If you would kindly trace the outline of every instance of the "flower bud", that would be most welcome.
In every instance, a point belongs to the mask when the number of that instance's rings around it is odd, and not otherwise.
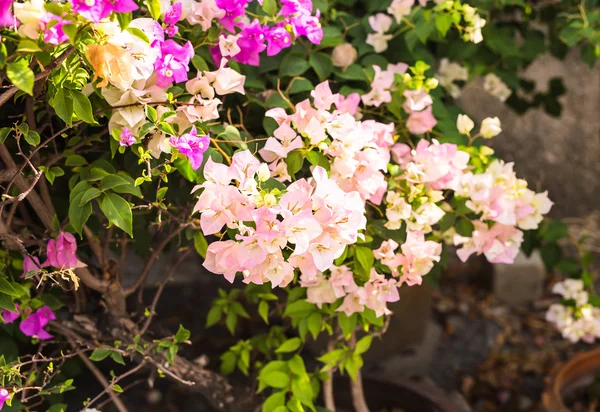
[[[488,118],[484,119],[481,125],[480,130],[480,134],[485,138],[489,139],[500,134],[502,130],[500,121],[498,117]]]
[[[436,89],[439,84],[439,83],[438,79],[434,78],[428,78],[425,83],[425,87],[429,90]]]
[[[345,69],[356,61],[357,57],[357,50],[349,43],[337,45],[333,50],[332,55],[333,65],[337,67],[341,67]]]
[[[266,182],[271,176],[270,171],[267,164],[266,163],[262,163],[259,167],[257,172],[258,180],[261,182]]]
[[[466,115],[459,114],[457,120],[457,128],[459,132],[460,133],[465,135],[469,134],[474,127],[474,122]]]
[[[264,196],[264,205],[268,207],[274,206],[277,204],[277,200],[274,194],[269,193]]]

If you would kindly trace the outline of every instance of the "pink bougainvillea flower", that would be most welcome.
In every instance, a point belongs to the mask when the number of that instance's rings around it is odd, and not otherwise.
[[[128,128],[124,128],[120,136],[119,144],[122,146],[128,147],[135,143],[136,143],[136,139],[132,134],[130,129]]]
[[[188,158],[193,169],[196,170],[203,164],[204,153],[208,149],[210,142],[208,135],[198,136],[196,128],[193,126],[190,132],[179,137],[173,137],[169,139],[169,143],[174,147],[182,154]]]
[[[22,333],[28,336],[43,340],[51,339],[53,336],[43,329],[51,320],[55,320],[56,316],[48,306],[44,306],[21,322],[19,327]]]
[[[42,266],[42,265],[39,260],[38,257],[32,256],[34,257],[26,256],[23,261],[23,272],[21,276],[19,277],[23,278],[26,276],[29,271],[35,270],[39,270]]]
[[[97,23],[101,20],[109,16],[111,12],[125,13],[133,11],[139,8],[133,0],[114,0],[114,2],[109,0],[70,0],[73,7],[73,11],[79,14],[90,21]]]
[[[0,0],[0,27],[6,27],[15,26],[16,22],[11,10],[13,2],[13,0]]]
[[[272,28],[266,33],[267,47],[267,55],[272,56],[277,55],[282,49],[290,47],[292,44],[292,35],[282,26],[277,26]]]
[[[165,14],[164,20],[163,20],[166,25],[165,32],[168,36],[172,37],[178,32],[178,28],[175,24],[181,19],[182,13],[182,2],[178,2],[173,4],[169,10]]]
[[[157,59],[154,65],[157,73],[157,85],[161,87],[167,87],[176,82],[176,83],[188,80],[189,62],[194,56],[194,50],[189,40],[185,45],[181,46],[174,41],[170,39],[161,44],[161,57]]]
[[[44,35],[44,42],[55,45],[67,42],[69,40],[63,29],[65,24],[69,24],[72,22],[69,20],[65,20],[61,17],[55,15],[51,13],[47,13],[42,16],[39,22],[41,27],[43,27]]]
[[[49,240],[47,246],[47,260],[42,266],[50,266],[64,269],[85,267],[86,265],[78,260],[76,256],[77,244],[75,237],[70,233],[61,231],[57,238]]]
[[[425,109],[419,112],[412,112],[407,120],[406,125],[409,131],[413,134],[423,134],[428,132],[432,130],[438,122],[433,115],[432,112],[431,105]]]
[[[266,39],[265,30],[269,30],[267,26],[263,27],[256,18],[253,22],[244,27],[237,42],[240,49],[240,52],[233,58],[238,62],[255,66],[259,66],[260,59],[259,54],[267,48],[265,43]]]
[[[4,388],[0,388],[0,411],[3,407],[5,402],[10,396],[9,392],[5,389]]]
[[[1,314],[3,319],[6,324],[12,323],[17,319],[19,318],[21,313],[19,304],[15,303],[16,311],[17,312],[13,312],[8,310],[2,310]]]

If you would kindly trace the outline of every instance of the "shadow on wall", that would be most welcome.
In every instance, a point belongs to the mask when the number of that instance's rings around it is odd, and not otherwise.
[[[466,86],[456,103],[475,120],[480,121],[487,117],[499,116],[504,132],[492,140],[491,145],[500,157],[507,161],[515,161],[515,169],[520,177],[525,178],[534,190],[548,190],[550,197],[555,204],[551,212],[554,217],[584,217],[599,209],[600,197],[600,63],[592,70],[579,59],[579,51],[574,49],[561,61],[550,55],[542,55],[523,73],[523,77],[536,82],[537,91],[546,91],[551,78],[560,77],[568,91],[558,99],[563,107],[560,118],[552,117],[540,109],[532,109],[520,116],[507,106],[483,90],[481,79],[472,82]]]

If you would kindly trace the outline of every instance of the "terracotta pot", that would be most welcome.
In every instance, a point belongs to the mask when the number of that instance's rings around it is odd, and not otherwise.
[[[363,377],[363,386],[367,404],[372,412],[382,410],[387,407],[390,411],[396,408],[405,412],[471,412],[470,408],[465,401],[461,401],[460,398],[451,396],[433,384],[395,377],[386,377],[379,374],[375,376],[369,375]],[[336,377],[334,381],[334,388],[336,409],[340,411],[353,411],[348,378]]]
[[[551,373],[546,382],[546,390],[542,396],[543,404],[547,411],[552,412],[569,412],[564,400],[574,393],[589,386],[594,380],[595,376],[600,370],[600,347],[596,349],[577,354],[566,362],[558,364]]]

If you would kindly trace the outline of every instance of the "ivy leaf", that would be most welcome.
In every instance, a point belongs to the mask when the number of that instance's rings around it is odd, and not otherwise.
[[[62,88],[60,88],[55,95],[53,101],[53,106],[57,115],[67,124],[70,126],[72,125],[73,105],[72,95],[66,91]]]
[[[109,221],[111,223],[123,230],[131,236],[129,237],[133,237],[132,230],[132,212],[129,204],[125,199],[114,193],[108,193],[103,196],[100,202],[100,208]]]
[[[6,67],[6,72],[9,79],[15,86],[29,95],[33,96],[34,74],[25,61],[15,62],[7,63]]]
[[[75,113],[80,119],[89,124],[97,124],[93,117],[92,108],[89,98],[81,92],[76,90],[70,90],[73,102],[73,108]]]

